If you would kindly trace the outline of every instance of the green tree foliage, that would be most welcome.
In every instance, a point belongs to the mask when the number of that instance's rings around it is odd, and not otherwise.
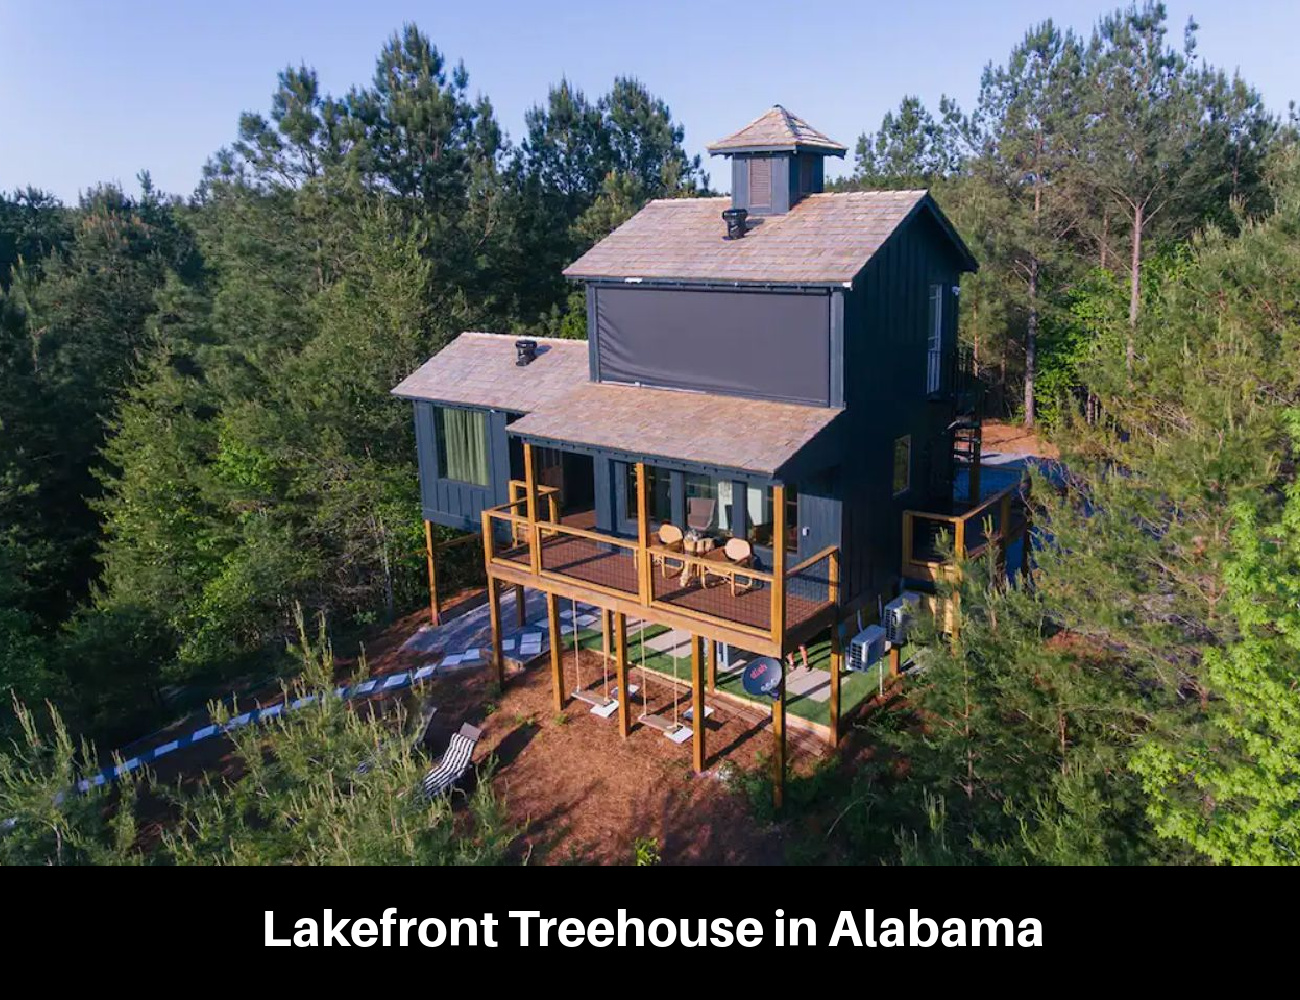
[[[502,864],[513,835],[490,788],[490,768],[483,767],[465,813],[456,822],[448,799],[430,801],[421,793],[420,782],[429,765],[426,757],[410,750],[413,736],[402,712],[381,719],[333,697],[333,659],[323,627],[313,641],[303,631],[297,650],[304,666],[298,682],[284,693],[288,701],[311,697],[312,703],[270,724],[270,731],[247,726],[234,734],[240,776],[232,781],[209,779],[198,793],[181,798],[182,819],[163,836],[163,855],[179,864],[296,865],[479,865]]]

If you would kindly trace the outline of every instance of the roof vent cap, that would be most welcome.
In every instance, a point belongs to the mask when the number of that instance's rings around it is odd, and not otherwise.
[[[520,367],[526,366],[536,359],[538,345],[536,340],[530,339],[518,339],[515,344],[517,354],[516,365]]]
[[[725,210],[721,213],[727,227],[726,240],[737,240],[743,238],[746,232],[746,220],[748,213],[746,209],[740,208],[732,208]]]

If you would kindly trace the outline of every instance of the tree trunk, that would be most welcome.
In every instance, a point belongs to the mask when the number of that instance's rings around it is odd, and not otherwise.
[[[1138,205],[1134,208],[1130,270],[1129,331],[1126,346],[1126,364],[1128,372],[1132,373],[1135,350],[1135,330],[1139,313],[1141,252],[1143,229],[1145,220],[1143,206]]]
[[[1025,347],[1024,406],[1024,425],[1026,429],[1033,429],[1035,422],[1035,401],[1034,394],[1036,371],[1036,352],[1039,318],[1038,296],[1039,262],[1036,256],[1030,259],[1028,285],[1029,308],[1027,321]]]

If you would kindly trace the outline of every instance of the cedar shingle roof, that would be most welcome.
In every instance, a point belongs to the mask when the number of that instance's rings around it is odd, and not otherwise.
[[[709,145],[707,150],[713,154],[726,154],[751,150],[812,150],[843,156],[848,148],[833,140],[778,104],[738,131]]]
[[[728,242],[720,213],[731,205],[730,198],[669,199],[653,201],[563,271],[573,279],[648,279],[726,282],[840,284],[852,281],[886,240],[923,202],[932,205],[925,190],[808,194],[787,213],[750,219],[746,237]]]
[[[628,453],[705,464],[772,477],[834,419],[842,410],[714,394],[588,382],[509,425],[509,433],[556,442],[570,442]]]
[[[563,396],[576,385],[586,382],[589,377],[588,344],[584,341],[537,337],[538,355],[532,363],[524,367],[515,366],[515,336],[465,331],[392,390],[392,394],[401,397],[521,412],[527,412]]]

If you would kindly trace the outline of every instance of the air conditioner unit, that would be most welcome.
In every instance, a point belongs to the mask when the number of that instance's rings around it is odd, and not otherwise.
[[[920,602],[920,594],[912,591],[904,591],[895,599],[884,606],[882,619],[887,638],[891,646],[901,646],[907,642],[907,635]]]
[[[883,657],[886,651],[886,634],[884,629],[877,625],[872,625],[858,633],[850,642],[848,647],[847,668],[851,671],[866,671]]]

